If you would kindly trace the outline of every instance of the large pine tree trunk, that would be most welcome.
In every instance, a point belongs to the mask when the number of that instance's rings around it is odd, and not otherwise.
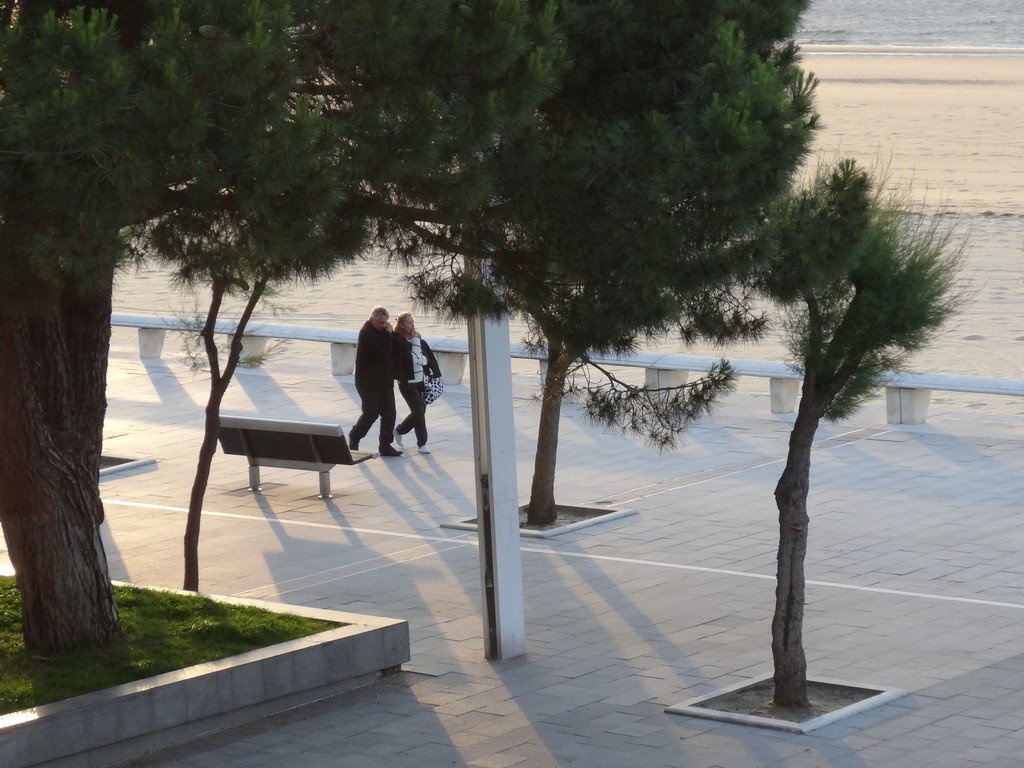
[[[100,532],[104,516],[98,484],[104,414],[106,377],[110,332],[110,292],[85,300],[66,290],[59,300],[31,316],[0,313],[0,491],[0,519],[21,594],[24,640],[28,648],[44,653],[107,644],[118,631],[117,610]]]
[[[774,702],[776,706],[808,707],[806,661],[803,640],[803,624],[805,601],[805,580],[804,565],[807,548],[809,520],[807,509],[813,439],[821,417],[821,409],[805,389],[790,438],[788,456],[786,466],[776,486],[775,495],[779,516],[780,535],[777,563],[776,605],[772,625],[772,649],[774,664]]]
[[[541,409],[531,493],[527,513],[527,524],[537,526],[553,524],[558,519],[554,491],[560,416],[566,378],[571,361],[557,342],[549,340],[548,351],[548,363],[543,387]]]

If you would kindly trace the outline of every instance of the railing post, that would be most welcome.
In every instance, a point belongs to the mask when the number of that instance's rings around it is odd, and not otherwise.
[[[925,423],[931,395],[931,389],[891,387],[886,387],[886,400],[887,422],[891,424],[921,424]]]
[[[443,384],[450,385],[461,385],[464,377],[467,361],[467,354],[459,352],[435,352],[435,356],[441,371],[441,379]]]
[[[331,354],[331,371],[333,376],[344,376],[351,375],[354,371],[356,348],[354,344],[332,342],[330,346]]]
[[[242,335],[242,347],[240,360],[244,361],[252,357],[261,357],[265,354],[267,342],[267,338],[247,335]]]
[[[678,387],[686,384],[689,375],[689,371],[683,370],[675,370],[646,368],[645,371],[645,386],[648,388],[669,388]]]
[[[801,380],[790,378],[769,378],[771,414],[786,414],[794,412],[801,384]]]
[[[139,327],[138,333],[139,354],[141,359],[160,359],[166,334],[165,329],[145,328]]]

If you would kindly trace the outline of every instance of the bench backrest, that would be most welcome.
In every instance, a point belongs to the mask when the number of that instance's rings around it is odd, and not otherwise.
[[[324,466],[337,464],[352,465],[355,461],[349,448],[341,425],[225,416],[221,418],[220,445],[226,454],[244,455],[253,460],[261,459],[280,462],[294,462]]]

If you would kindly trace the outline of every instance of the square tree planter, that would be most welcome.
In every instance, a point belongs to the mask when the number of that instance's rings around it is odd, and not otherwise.
[[[558,518],[553,525],[540,528],[531,528],[526,525],[527,505],[519,506],[520,522],[520,537],[545,539],[638,514],[636,510],[574,505],[557,505]],[[477,517],[452,523],[441,523],[442,528],[472,531],[476,531],[478,527]]]
[[[769,673],[667,708],[667,713],[804,734],[847,717],[884,704],[906,695],[904,690],[859,684],[828,678],[808,680],[813,705],[817,702],[816,710],[805,717],[779,716],[760,714],[764,708],[761,704],[770,700],[773,694],[773,675]]]

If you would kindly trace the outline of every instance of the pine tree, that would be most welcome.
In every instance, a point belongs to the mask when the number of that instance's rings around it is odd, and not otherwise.
[[[100,9],[54,12],[50,3],[5,3],[0,15],[8,21],[0,54],[0,253],[6,278],[0,282],[0,517],[22,598],[23,632],[27,647],[43,652],[107,643],[118,631],[117,613],[100,532],[104,514],[97,483],[102,440],[111,292],[115,272],[127,257],[121,230],[142,215],[151,192],[152,164],[132,132],[131,115],[135,105],[134,68],[128,48],[137,41],[119,34],[113,16]]]
[[[772,196],[783,190],[806,150],[814,120],[811,103],[812,83],[803,77],[789,42],[804,1],[695,3],[682,0],[564,2],[554,10],[550,49],[560,86],[537,107],[535,119],[521,131],[501,136],[488,158],[493,165],[494,190],[482,203],[460,213],[443,199],[433,205],[442,213],[427,225],[405,222],[416,237],[408,247],[426,246],[490,263],[496,291],[490,294],[454,262],[422,270],[413,284],[421,301],[460,316],[482,305],[490,312],[503,304],[526,318],[534,335],[527,340],[548,351],[541,417],[528,520],[541,525],[555,520],[554,482],[560,406],[574,374],[594,353],[634,351],[641,340],[677,327],[688,341],[703,335],[718,340],[757,333],[761,324],[738,287],[750,264],[741,243],[755,231]],[[647,433],[662,446],[731,385],[725,365],[676,393],[648,393],[612,378],[605,386],[587,387],[585,408],[597,420]]]
[[[771,215],[771,229],[766,239],[770,253],[758,280],[764,293],[784,308],[790,353],[803,373],[802,393],[790,439],[786,465],[775,489],[780,531],[775,613],[772,624],[772,650],[774,662],[774,702],[777,706],[807,707],[807,667],[803,643],[805,591],[804,567],[810,523],[807,507],[813,439],[821,420],[837,420],[850,416],[879,385],[881,374],[903,368],[909,355],[923,347],[961,305],[963,297],[955,285],[962,260],[962,247],[952,239],[953,231],[908,208],[904,197],[883,198],[880,182],[847,160],[822,169],[809,187],[785,197]]]

